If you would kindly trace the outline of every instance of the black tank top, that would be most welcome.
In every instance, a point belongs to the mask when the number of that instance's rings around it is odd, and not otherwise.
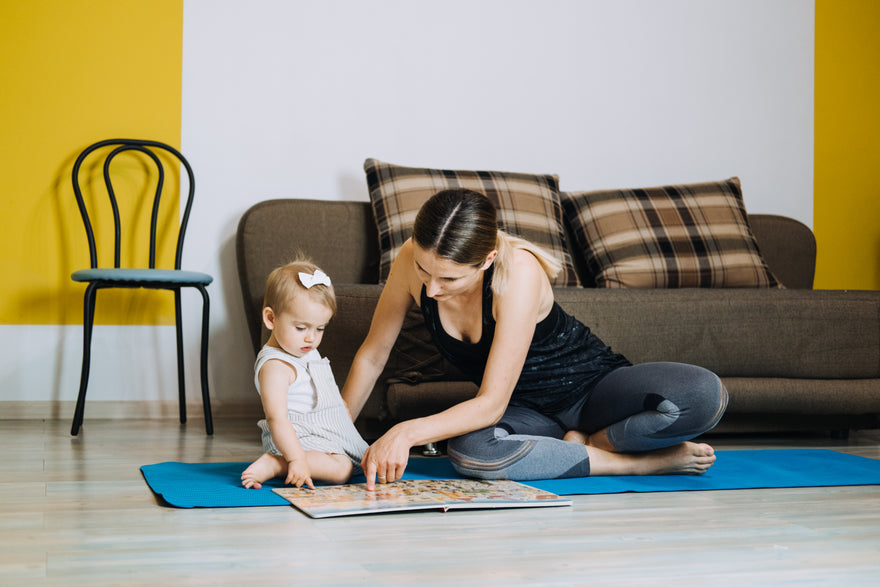
[[[510,405],[528,407],[546,414],[553,414],[573,404],[577,399],[590,392],[595,384],[610,371],[630,363],[625,357],[614,352],[584,325],[555,303],[547,317],[537,324],[521,374],[513,392]],[[427,296],[425,286],[421,289],[420,302],[427,329],[441,354],[477,385],[481,383],[495,331],[495,321],[492,315],[493,295],[491,287],[494,264],[484,274],[482,302],[482,333],[479,341],[472,343],[461,341],[446,333],[440,321],[436,300]]]

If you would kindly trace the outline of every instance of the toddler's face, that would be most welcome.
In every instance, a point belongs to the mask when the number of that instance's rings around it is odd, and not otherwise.
[[[313,300],[309,295],[303,294],[296,297],[289,307],[280,313],[276,314],[269,309],[264,310],[264,317],[267,326],[272,332],[270,343],[274,342],[287,353],[296,357],[301,357],[310,351],[318,347],[322,339],[325,327],[332,317],[332,311],[324,305]]]

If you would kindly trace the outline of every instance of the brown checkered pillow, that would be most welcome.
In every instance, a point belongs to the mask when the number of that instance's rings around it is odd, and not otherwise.
[[[410,237],[415,217],[422,204],[438,191],[451,188],[467,188],[487,195],[498,208],[499,227],[544,248],[559,259],[564,267],[554,281],[554,285],[577,286],[578,282],[570,254],[567,250],[557,176],[487,171],[463,171],[405,167],[382,162],[375,159],[367,159],[364,164],[370,196],[379,235],[380,257],[380,281],[386,280],[393,261],[404,242]]]
[[[567,193],[562,194],[565,215],[575,239],[598,286],[615,288],[754,287],[783,287],[765,264],[747,221],[739,179],[735,177],[725,181],[651,188]]]

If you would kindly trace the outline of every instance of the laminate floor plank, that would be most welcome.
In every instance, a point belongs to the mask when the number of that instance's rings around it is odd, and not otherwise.
[[[79,437],[69,437],[69,421],[0,421],[0,443],[6,451],[0,470],[0,585],[224,585],[228,584],[309,585],[865,585],[880,585],[880,486],[832,487],[572,496],[574,507],[436,512],[417,512],[312,520],[291,507],[176,509],[162,504],[146,486],[138,467],[162,461],[208,462],[249,461],[260,455],[259,431],[252,420],[218,420],[213,438],[206,436],[200,420],[182,426],[166,420],[88,420]],[[862,431],[840,440],[821,435],[721,436],[708,438],[717,449],[826,448],[880,459],[880,431]]]

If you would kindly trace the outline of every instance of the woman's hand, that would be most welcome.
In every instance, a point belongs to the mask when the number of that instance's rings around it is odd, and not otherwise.
[[[401,478],[408,463],[409,452],[412,446],[405,431],[405,423],[393,427],[367,449],[361,463],[366,479],[367,489],[371,491],[375,489],[376,480],[381,484],[392,482]]]

